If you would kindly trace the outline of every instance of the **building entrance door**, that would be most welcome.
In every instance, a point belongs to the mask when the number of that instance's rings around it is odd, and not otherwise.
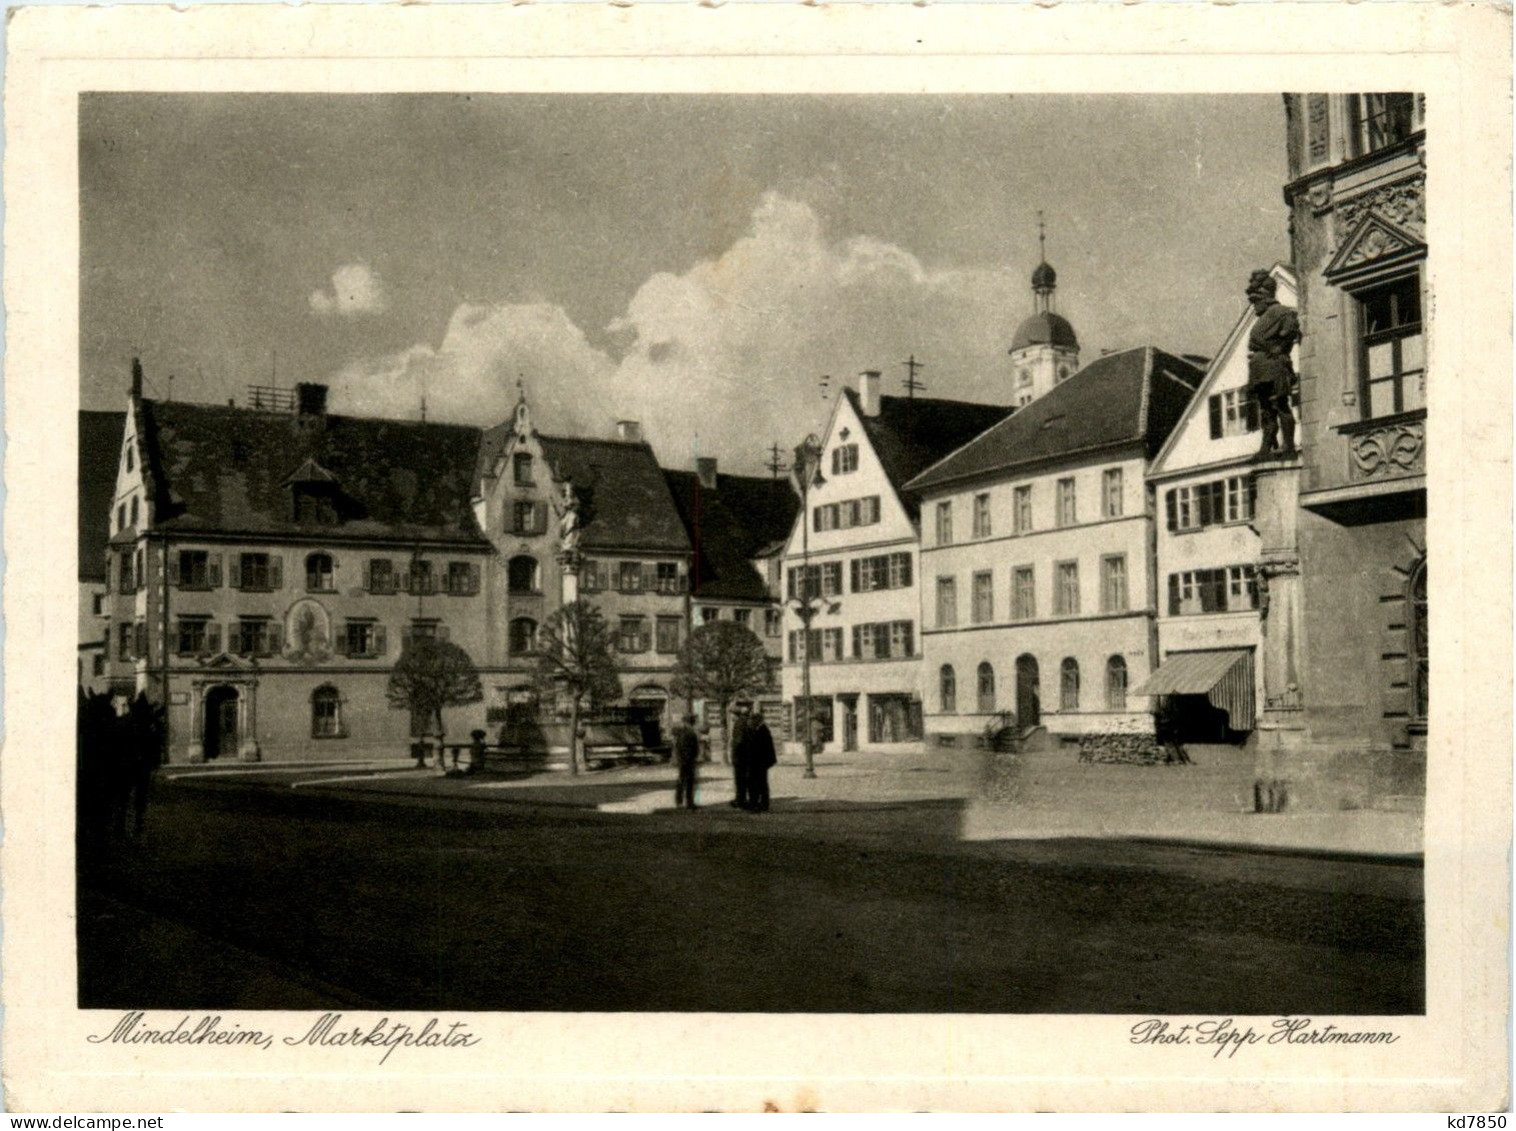
[[[844,711],[842,743],[844,751],[856,751],[858,747],[858,721],[857,698],[842,700]]]
[[[220,686],[212,689],[206,693],[204,711],[204,757],[208,761],[224,756],[235,756],[238,746],[238,692],[234,687]]]
[[[1040,676],[1036,658],[1028,654],[1024,654],[1016,660],[1016,711],[1018,725],[1022,731],[1040,725]]]

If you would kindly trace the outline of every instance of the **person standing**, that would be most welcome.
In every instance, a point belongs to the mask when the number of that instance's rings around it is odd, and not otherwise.
[[[749,783],[750,774],[747,753],[747,734],[749,723],[746,703],[737,703],[733,709],[733,720],[730,737],[730,746],[735,792],[731,807],[745,809],[750,808]]]
[[[749,808],[755,812],[767,812],[770,806],[769,771],[778,761],[772,734],[761,714],[755,713],[746,734],[749,781],[748,792]]]
[[[678,774],[676,786],[675,808],[684,807],[693,810],[697,808],[695,799],[696,767],[700,757],[700,740],[695,728],[696,719],[693,714],[686,714],[674,735],[673,751]]]

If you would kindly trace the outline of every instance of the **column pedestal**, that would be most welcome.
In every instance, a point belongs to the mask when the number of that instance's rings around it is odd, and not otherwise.
[[[1263,708],[1256,727],[1254,803],[1257,812],[1282,812],[1299,799],[1298,779],[1308,742],[1304,718],[1299,659],[1303,628],[1303,615],[1298,540],[1299,456],[1261,460],[1255,467],[1255,523],[1261,538],[1261,550],[1257,567],[1262,633],[1260,660],[1264,695]]]

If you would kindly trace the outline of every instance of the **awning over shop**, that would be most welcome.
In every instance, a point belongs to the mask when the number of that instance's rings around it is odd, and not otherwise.
[[[1253,729],[1256,712],[1254,685],[1253,655],[1250,650],[1212,651],[1171,653],[1148,679],[1133,690],[1133,695],[1156,696],[1180,694],[1206,695],[1212,704],[1228,712],[1230,728],[1237,731]]]

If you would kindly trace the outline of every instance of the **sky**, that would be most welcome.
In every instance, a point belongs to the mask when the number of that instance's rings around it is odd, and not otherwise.
[[[487,426],[508,418],[521,386],[543,431],[609,435],[617,419],[639,419],[665,466],[712,454],[730,471],[760,471],[770,442],[787,448],[823,426],[835,392],[867,368],[885,371],[884,392],[901,393],[908,355],[924,362],[925,395],[1008,404],[1011,335],[1033,306],[1028,277],[1038,261],[1037,213],[1044,214],[1047,258],[1058,271],[1057,309],[1074,324],[1085,364],[1109,350],[1151,344],[1179,353],[1214,354],[1240,311],[1249,271],[1288,258],[1283,104],[1280,96],[244,95],[100,94],[80,98],[81,408],[123,408],[133,356],[142,358],[150,395],[223,404],[253,384],[328,383],[332,412],[417,418],[424,396],[428,418]]]

